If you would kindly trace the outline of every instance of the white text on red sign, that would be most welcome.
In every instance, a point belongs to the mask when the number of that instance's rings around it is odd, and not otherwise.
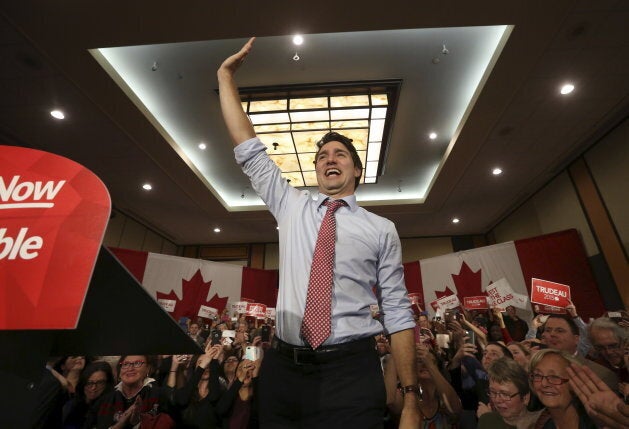
[[[12,178],[10,182],[6,183],[2,177],[0,177],[0,209],[31,208],[50,208],[54,207],[54,203],[52,202],[66,182],[64,179],[58,182],[50,181],[45,182],[39,181],[30,182],[26,181],[20,182],[20,176],[18,175]]]

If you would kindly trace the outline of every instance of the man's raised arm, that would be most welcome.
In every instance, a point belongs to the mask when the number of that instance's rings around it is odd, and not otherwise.
[[[256,38],[251,38],[242,48],[239,52],[231,56],[224,61],[217,72],[219,87],[219,95],[222,114],[230,135],[235,146],[251,138],[255,137],[255,132],[251,123],[242,108],[237,86],[234,79],[234,75],[249,53]]]

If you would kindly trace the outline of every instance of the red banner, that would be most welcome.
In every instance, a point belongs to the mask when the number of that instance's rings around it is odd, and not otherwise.
[[[489,309],[488,301],[487,300],[487,296],[474,296],[470,297],[463,297],[463,307],[468,310],[478,310]]]
[[[21,147],[0,146],[0,277],[0,329],[72,329],[76,327],[110,212],[111,202],[106,188],[97,176],[76,162],[50,153]]]
[[[559,307],[564,308],[571,302],[570,288],[569,286],[562,284],[535,278],[532,278],[531,295],[531,302],[533,303],[542,304],[554,307]]]

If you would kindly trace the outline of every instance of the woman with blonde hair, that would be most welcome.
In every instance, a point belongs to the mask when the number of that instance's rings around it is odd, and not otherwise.
[[[577,359],[569,353],[555,349],[544,349],[535,353],[530,360],[529,369],[529,377],[531,389],[545,407],[535,425],[536,429],[592,429],[596,427],[588,415],[569,385],[569,377],[568,368],[573,365],[578,367],[582,366]]]

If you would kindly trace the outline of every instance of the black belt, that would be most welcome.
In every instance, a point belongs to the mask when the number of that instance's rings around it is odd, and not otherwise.
[[[291,345],[274,336],[271,346],[274,349],[282,356],[290,358],[296,365],[319,364],[331,362],[346,357],[357,354],[375,350],[375,339],[370,337],[350,342],[326,346],[322,346],[314,350],[309,347]]]

